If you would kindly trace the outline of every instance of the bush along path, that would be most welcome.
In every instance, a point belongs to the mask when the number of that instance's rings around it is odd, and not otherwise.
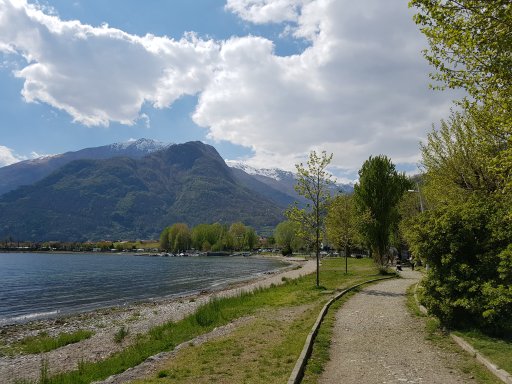
[[[474,382],[471,376],[466,375],[453,368],[453,357],[447,352],[436,348],[426,340],[423,322],[409,313],[406,307],[406,289],[420,279],[420,273],[404,270],[401,279],[388,280],[365,288],[348,301],[337,313],[330,348],[330,359],[318,381],[323,384],[334,383],[437,383],[442,384]]]

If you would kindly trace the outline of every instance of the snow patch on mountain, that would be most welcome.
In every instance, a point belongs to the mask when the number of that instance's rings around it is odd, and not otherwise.
[[[260,168],[262,169],[255,168],[247,164],[242,161],[230,160],[224,160],[229,167],[239,169],[251,175],[258,175],[268,177],[280,181],[286,178],[291,178],[295,179],[295,174],[291,172],[279,169],[273,168],[272,169],[268,168]]]
[[[139,139],[131,139],[125,142],[117,143],[112,144],[111,147],[116,150],[120,151],[130,149],[135,149],[142,152],[150,153],[169,147],[172,143],[165,143],[150,139],[143,138]]]

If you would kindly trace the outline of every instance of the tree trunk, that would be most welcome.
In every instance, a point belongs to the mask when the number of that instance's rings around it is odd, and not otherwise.
[[[350,249],[349,246],[345,246],[345,274],[349,273],[348,272],[348,257]]]

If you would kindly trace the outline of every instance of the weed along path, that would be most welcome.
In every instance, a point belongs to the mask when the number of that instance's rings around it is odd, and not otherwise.
[[[436,384],[469,383],[474,381],[453,369],[453,358],[448,353],[437,349],[426,340],[423,322],[410,314],[406,306],[406,289],[420,279],[420,273],[404,270],[401,279],[393,279],[366,287],[344,304],[336,315],[329,355],[330,359],[318,383],[325,384],[342,383],[346,384],[359,383],[415,383]]]

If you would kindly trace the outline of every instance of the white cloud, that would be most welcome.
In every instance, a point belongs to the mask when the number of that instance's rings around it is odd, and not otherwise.
[[[133,124],[139,121],[149,124],[149,118],[140,111],[144,103],[165,109],[183,95],[199,95],[199,101],[193,116],[193,121],[207,129],[209,140],[230,142],[250,148],[254,155],[248,160],[251,165],[268,168],[277,166],[290,170],[312,149],[334,152],[334,168],[341,170],[356,170],[368,156],[382,153],[390,156],[395,163],[415,164],[419,157],[418,143],[432,124],[447,114],[453,94],[428,91],[428,66],[420,54],[425,42],[412,21],[412,12],[404,0],[227,0],[226,8],[250,23],[283,23],[283,32],[309,43],[308,47],[296,55],[278,56],[273,41],[257,36],[234,37],[222,42],[199,39],[195,34],[186,34],[180,41],[151,35],[137,36],[107,26],[95,27],[76,21],[64,21],[23,0],[0,0],[0,51],[22,54],[27,62],[15,74],[25,80],[22,94],[27,102],[43,102],[67,112],[77,122],[87,125],[108,125],[110,121]]]
[[[371,154],[387,154],[396,163],[416,163],[419,158],[418,143],[432,124],[447,113],[453,94],[434,93],[428,89],[428,67],[421,55],[424,41],[412,20],[412,12],[403,0],[367,0],[363,1],[333,0],[303,1],[300,9],[293,8],[300,2],[289,0],[288,5],[295,10],[296,22],[293,32],[294,36],[308,39],[312,44],[300,54],[284,57],[275,54],[273,43],[267,39],[252,36],[229,39],[222,44],[220,55],[221,61],[212,81],[200,95],[198,106],[193,117],[196,123],[209,128],[209,138],[215,140],[228,140],[251,148],[255,155],[249,162],[253,165],[271,166],[278,165],[291,170],[294,163],[312,149],[324,149],[334,153],[333,165],[345,169],[358,169]],[[262,9],[272,1],[233,1],[227,2],[229,7],[247,20],[255,22],[265,21],[293,20],[293,16],[262,17]]]
[[[272,23],[278,23],[286,21],[297,21],[301,7],[303,4],[311,2],[311,0],[227,0],[226,9],[236,14],[243,19],[257,24]]]
[[[6,166],[27,159],[25,158],[16,154],[15,154],[13,150],[5,146],[0,145],[0,167]]]
[[[75,21],[62,21],[57,16],[45,14],[40,8],[23,0],[0,0],[0,50],[19,53],[26,59],[27,65],[15,74],[25,80],[22,94],[27,102],[43,102],[65,111],[73,117],[74,121],[87,125],[108,125],[111,120],[131,125],[140,117],[140,108],[145,101],[158,108],[167,107],[182,95],[193,95],[202,90],[206,81],[210,78],[218,48],[217,43],[197,39],[192,33],[177,41],[164,37],[149,35],[140,37],[106,26],[94,27]]]

